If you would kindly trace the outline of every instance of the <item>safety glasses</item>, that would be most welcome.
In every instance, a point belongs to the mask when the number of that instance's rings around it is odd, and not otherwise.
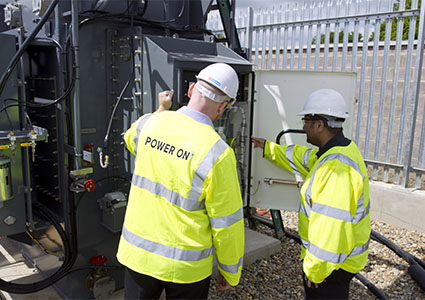
[[[227,102],[226,109],[230,109],[234,104],[236,101],[236,99],[231,99],[227,101],[225,102]]]
[[[307,117],[304,117],[301,119],[303,123],[303,125],[304,125],[310,121],[314,122],[315,121],[322,120],[322,118],[309,116],[305,116]]]

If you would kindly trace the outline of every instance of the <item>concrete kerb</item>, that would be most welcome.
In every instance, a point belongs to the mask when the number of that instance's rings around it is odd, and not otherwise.
[[[372,220],[383,221],[393,226],[404,228],[410,230],[414,230],[420,233],[425,233],[425,224],[424,220],[425,212],[425,191],[404,188],[399,186],[386,183],[371,181],[370,186],[371,212],[371,216]]]

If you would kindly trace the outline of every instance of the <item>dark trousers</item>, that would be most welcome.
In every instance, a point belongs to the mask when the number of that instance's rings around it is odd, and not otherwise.
[[[303,277],[303,281],[305,293],[305,299],[348,299],[349,293],[349,286],[351,281],[355,274],[340,269],[335,271],[334,271],[326,278],[324,282],[320,283],[317,288],[315,288],[313,282],[311,288],[308,287],[304,272],[302,276]]]
[[[163,290],[165,289],[167,299],[207,299],[209,289],[210,277],[207,278],[198,282],[187,284],[181,284],[162,281],[147,275],[138,273],[126,268],[125,277],[125,292],[124,299],[159,299]]]

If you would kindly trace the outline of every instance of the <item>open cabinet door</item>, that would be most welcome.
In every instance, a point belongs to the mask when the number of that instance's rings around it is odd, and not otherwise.
[[[283,130],[294,129],[302,129],[301,116],[296,115],[302,110],[305,101],[310,93],[321,88],[328,88],[336,90],[343,95],[349,107],[350,117],[344,123],[344,134],[348,139],[352,137],[354,119],[353,115],[355,103],[356,81],[356,73],[336,72],[278,71],[256,71],[253,122],[253,136],[265,138],[275,143],[277,135]],[[254,207],[287,210],[299,210],[299,193],[303,178],[295,175],[274,165],[263,157],[263,152],[261,148],[255,148],[252,153],[251,162],[251,173],[250,206]],[[315,147],[307,143],[305,134],[287,133],[281,139],[279,144],[298,144]]]

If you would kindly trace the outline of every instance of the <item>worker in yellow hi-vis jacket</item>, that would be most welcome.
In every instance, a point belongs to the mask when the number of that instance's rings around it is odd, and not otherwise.
[[[298,228],[301,241],[301,259],[303,263],[303,277],[306,299],[348,299],[350,283],[355,274],[364,268],[367,262],[370,233],[370,211],[368,175],[363,159],[356,144],[343,136],[342,127],[344,120],[349,117],[346,103],[342,95],[332,89],[322,89],[312,93],[308,98],[301,113],[308,142],[320,148],[316,149],[298,145],[279,145],[261,138],[251,137],[254,147],[264,148],[264,157],[275,164],[295,174],[299,174],[305,178],[301,191]]]
[[[231,66],[221,63],[208,66],[198,74],[196,83],[191,85],[188,92],[190,99],[188,105],[176,111],[169,111],[173,91],[165,91],[159,95],[159,109],[154,113],[145,115],[138,119],[123,136],[128,149],[136,158],[129,199],[117,256],[119,262],[126,266],[125,285],[125,299],[158,299],[164,288],[168,299],[207,299],[210,279],[212,272],[214,252],[217,258],[219,273],[219,289],[225,290],[239,283],[243,261],[244,249],[244,230],[242,202],[236,167],[236,160],[232,148],[227,145],[214,130],[213,124],[222,114],[226,106],[233,104],[239,86],[237,74]]]

